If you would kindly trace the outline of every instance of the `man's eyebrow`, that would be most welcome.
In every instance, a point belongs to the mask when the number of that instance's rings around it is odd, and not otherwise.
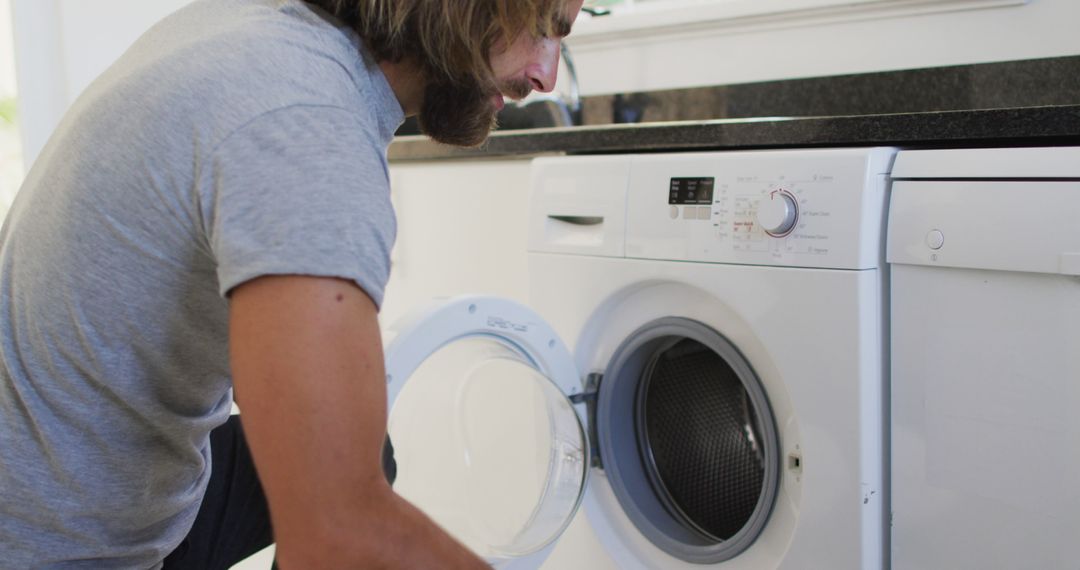
[[[553,25],[553,31],[557,37],[566,37],[571,33],[572,23],[564,16],[560,15],[555,18]]]

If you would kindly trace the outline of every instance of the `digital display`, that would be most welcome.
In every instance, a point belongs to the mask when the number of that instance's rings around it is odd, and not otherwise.
[[[669,192],[669,205],[711,205],[713,201],[714,177],[706,178],[671,178]]]

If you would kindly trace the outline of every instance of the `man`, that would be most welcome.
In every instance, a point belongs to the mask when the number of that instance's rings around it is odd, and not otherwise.
[[[561,37],[568,33],[583,0],[198,0],[153,28],[78,99],[31,170],[0,235],[0,564],[6,568],[159,568],[202,568],[225,568],[269,541],[263,498],[246,453],[249,444],[269,506],[281,568],[478,568],[484,564],[392,491],[380,469],[387,409],[377,312],[387,278],[394,230],[384,149],[405,115],[418,114],[421,127],[438,142],[475,145],[485,138],[503,98],[553,89]],[[228,418],[234,392],[243,412],[243,430]]]

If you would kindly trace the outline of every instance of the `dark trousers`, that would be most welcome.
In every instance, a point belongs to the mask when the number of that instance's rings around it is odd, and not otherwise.
[[[193,526],[187,537],[164,561],[164,570],[225,570],[273,543],[273,534],[266,499],[252,460],[239,417],[234,415],[226,423],[212,431],[210,437],[212,468],[207,490]],[[396,464],[393,457],[393,449],[388,438],[383,450],[383,468],[388,480],[392,483],[396,476]]]
[[[164,570],[227,570],[235,564],[273,543],[273,536],[266,499],[254,466],[239,417],[234,415],[224,424],[212,431],[210,437],[212,469],[207,489],[192,529],[183,541],[164,561]]]

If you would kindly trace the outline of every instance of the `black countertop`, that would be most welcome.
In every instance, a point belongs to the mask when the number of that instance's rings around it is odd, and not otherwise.
[[[799,147],[891,145],[905,147],[1044,146],[1080,144],[1080,55],[1055,58],[710,87],[584,98],[583,126],[496,131],[480,149],[463,149],[437,144],[422,136],[398,136],[389,148],[389,159],[395,161],[520,156],[554,153],[578,154]]]

